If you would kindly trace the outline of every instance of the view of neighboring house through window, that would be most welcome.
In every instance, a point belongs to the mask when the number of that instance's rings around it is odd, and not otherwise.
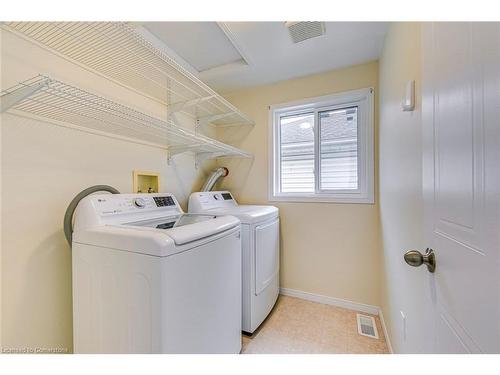
[[[314,192],[315,188],[314,169],[314,160],[315,156],[314,149],[314,113],[307,113],[298,115],[284,116],[280,118],[280,145],[281,155],[280,159],[281,163],[281,192]]]
[[[270,200],[311,200],[368,203],[373,202],[373,89],[365,89],[349,93],[339,94],[271,107],[272,113],[272,142],[270,194]]]
[[[357,120],[357,107],[353,107],[319,112],[320,164],[320,190],[331,190],[354,189],[358,189],[357,156],[357,133],[358,129]]]

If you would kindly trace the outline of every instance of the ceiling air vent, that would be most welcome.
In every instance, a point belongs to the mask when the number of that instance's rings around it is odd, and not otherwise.
[[[291,38],[294,43],[298,43],[306,40],[320,36],[325,34],[325,26],[324,22],[314,21],[312,22],[308,21],[292,22],[288,21],[290,22],[285,22],[285,26],[287,27],[290,34]]]
[[[377,328],[375,323],[375,319],[371,316],[357,314],[358,333],[361,335],[370,337],[378,339],[378,333]]]

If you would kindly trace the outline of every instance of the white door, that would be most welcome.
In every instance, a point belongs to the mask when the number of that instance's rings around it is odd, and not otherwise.
[[[500,353],[500,198],[500,23],[426,23],[423,27],[423,93],[425,230],[426,242],[435,252],[437,263],[436,272],[429,277],[434,309],[435,327],[425,327],[433,337],[433,345],[428,352],[451,353]]]

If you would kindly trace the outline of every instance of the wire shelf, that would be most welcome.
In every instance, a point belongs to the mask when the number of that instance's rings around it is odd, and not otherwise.
[[[141,92],[166,104],[170,114],[181,111],[195,117],[201,125],[208,123],[218,126],[253,125],[253,121],[187,70],[152,44],[126,23],[122,22],[4,22],[4,27],[38,43],[117,82]]]
[[[14,110],[40,117],[71,125],[86,130],[164,148],[168,150],[169,158],[176,154],[190,151],[196,153],[197,163],[209,158],[228,157],[237,157],[252,158],[251,154],[234,147],[178,126],[171,121],[164,121],[112,101],[43,75],[39,75],[18,84],[0,93],[0,111]]]

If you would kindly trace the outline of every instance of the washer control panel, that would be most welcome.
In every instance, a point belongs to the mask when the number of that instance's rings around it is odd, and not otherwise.
[[[153,197],[154,202],[156,203],[157,207],[162,207],[175,206],[176,204],[173,198],[173,196],[155,196],[157,197]]]
[[[137,212],[160,213],[166,215],[173,215],[181,213],[183,212],[174,196],[168,193],[156,193],[152,194],[115,194],[97,195],[92,198],[92,203],[96,211],[102,216],[106,216],[130,213],[132,214]]]
[[[144,208],[146,205],[146,201],[142,198],[135,198],[133,201],[136,207],[137,206],[139,208]]]

